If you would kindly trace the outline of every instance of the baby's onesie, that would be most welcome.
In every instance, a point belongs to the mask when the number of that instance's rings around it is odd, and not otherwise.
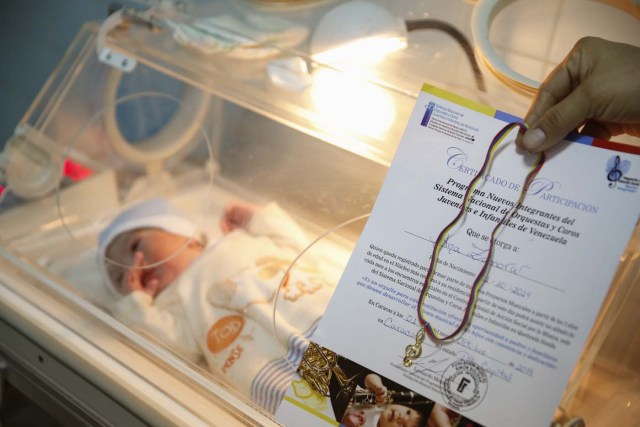
[[[125,323],[151,334],[175,351],[192,361],[204,358],[212,373],[261,406],[273,413],[283,396],[289,381],[302,356],[308,340],[325,308],[333,289],[324,282],[323,275],[313,265],[297,263],[283,281],[284,274],[293,260],[307,245],[305,234],[293,220],[274,203],[255,212],[246,229],[237,229],[226,235],[208,249],[172,284],[154,300],[143,292],[133,292],[115,305],[114,314]],[[274,328],[273,303],[280,283],[284,283],[277,298],[277,310]]]

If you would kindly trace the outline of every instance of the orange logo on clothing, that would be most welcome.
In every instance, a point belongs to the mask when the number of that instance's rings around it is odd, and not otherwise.
[[[232,368],[235,362],[241,357],[243,352],[244,352],[244,348],[240,345],[236,345],[231,351],[222,368],[222,374],[226,374],[228,370]]]
[[[207,334],[207,345],[210,351],[214,353],[220,352],[233,343],[240,334],[244,326],[245,321],[242,315],[230,315],[220,319],[211,326]]]

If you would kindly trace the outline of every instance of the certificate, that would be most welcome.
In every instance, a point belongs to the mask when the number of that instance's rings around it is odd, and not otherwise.
[[[492,164],[474,190],[463,219],[451,230],[439,253],[431,285],[421,309],[422,315],[442,336],[452,332],[461,324],[473,284],[493,246],[489,272],[485,276],[469,326],[451,342],[435,343],[427,337],[422,346],[422,354],[408,367],[403,362],[407,345],[413,344],[420,326],[417,304],[437,237],[460,211],[468,184],[479,172],[493,136],[508,123],[518,119],[424,84],[371,215],[313,339],[315,343],[477,423],[489,426],[548,426],[600,308],[639,214],[640,158],[637,148],[578,136],[547,151],[544,165],[492,243],[491,232],[518,200],[524,180],[537,156],[521,152],[515,145],[515,130],[500,146]],[[296,397],[288,397],[278,418],[286,424],[291,413],[287,408]]]

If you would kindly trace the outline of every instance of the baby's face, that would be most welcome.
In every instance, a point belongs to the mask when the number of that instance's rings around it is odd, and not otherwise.
[[[186,237],[173,234],[157,228],[144,228],[123,233],[119,235],[111,242],[106,251],[107,262],[107,270],[111,281],[119,292],[127,295],[134,290],[141,290],[147,292],[154,298],[175,280],[195,259],[202,252],[202,245]]]
[[[421,418],[421,415],[415,410],[403,405],[391,404],[386,406],[386,407],[381,415],[378,425],[380,427],[414,427],[418,426]]]

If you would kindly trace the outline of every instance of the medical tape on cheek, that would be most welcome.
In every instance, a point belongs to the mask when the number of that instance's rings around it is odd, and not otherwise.
[[[524,131],[528,128],[525,124],[514,122],[506,125],[495,135],[490,144],[481,168],[468,186],[459,212],[453,220],[443,229],[434,243],[434,247],[429,265],[418,301],[417,312],[421,327],[416,336],[416,343],[406,347],[405,351],[404,366],[411,366],[412,360],[420,356],[422,345],[426,335],[436,342],[442,342],[454,339],[468,326],[473,315],[481,287],[490,268],[496,236],[505,223],[522,203],[528,190],[529,186],[544,164],[545,156],[543,152],[539,153],[535,163],[533,164],[525,178],[521,191],[517,200],[501,219],[492,232],[486,259],[472,286],[464,315],[459,326],[451,333],[447,335],[441,335],[434,329],[426,318],[422,309],[428,294],[438,261],[441,248],[447,240],[449,233],[459,221],[463,219],[477,183],[481,180],[490,168],[497,149],[511,130],[517,127],[519,131]]]

